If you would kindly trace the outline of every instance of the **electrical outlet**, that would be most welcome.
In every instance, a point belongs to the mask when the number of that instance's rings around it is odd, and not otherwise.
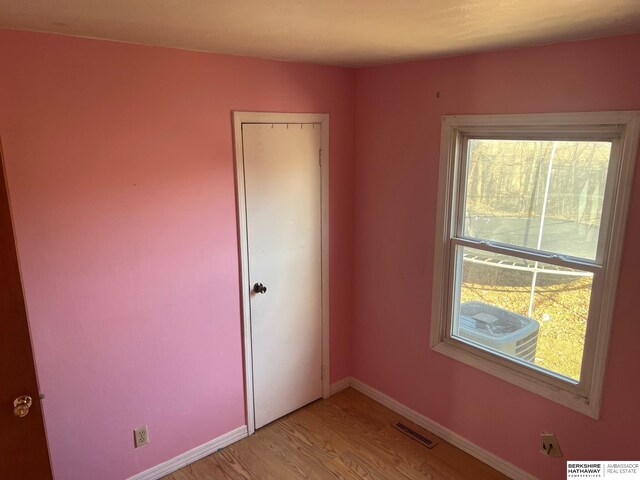
[[[138,448],[147,445],[149,441],[147,427],[145,424],[144,426],[134,429],[134,444],[135,448]]]
[[[546,456],[557,457],[561,457],[563,456],[557,440],[554,434],[543,432],[541,435],[541,448],[540,452]]]

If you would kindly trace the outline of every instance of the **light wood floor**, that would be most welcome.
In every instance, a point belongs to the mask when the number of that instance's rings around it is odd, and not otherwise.
[[[394,412],[350,388],[325,400],[319,400],[258,430],[255,434],[171,474],[163,480],[246,479],[271,479],[275,480],[304,479],[314,480],[335,479],[355,480],[359,479],[382,480],[403,479],[463,479],[476,480],[509,478],[462,451],[418,427]],[[429,449],[392,427],[398,420],[439,442],[433,449]]]

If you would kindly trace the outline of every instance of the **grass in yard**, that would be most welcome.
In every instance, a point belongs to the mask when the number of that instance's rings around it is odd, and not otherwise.
[[[540,326],[535,364],[539,366],[579,381],[592,283],[592,277],[573,277],[539,273],[537,279],[532,312],[531,317],[538,321]],[[532,273],[464,262],[461,295],[461,302],[478,301],[497,306],[525,316],[528,314],[531,289]]]

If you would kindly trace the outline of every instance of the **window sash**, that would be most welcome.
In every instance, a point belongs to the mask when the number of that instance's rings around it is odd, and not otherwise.
[[[473,248],[497,254],[503,254],[534,261],[538,261],[558,266],[595,273],[602,271],[602,265],[592,261],[578,257],[574,257],[526,247],[523,247],[478,239],[471,237],[451,237],[450,242],[453,247],[459,246]]]
[[[581,361],[581,373],[579,382],[573,379],[558,373],[527,362],[522,361],[514,357],[486,348],[480,344],[471,342],[452,335],[452,330],[455,312],[461,301],[457,296],[459,289],[457,283],[459,279],[459,271],[462,267],[462,260],[458,258],[460,249],[465,246],[493,253],[502,253],[521,258],[548,263],[553,263],[534,256],[513,254],[509,249],[494,249],[476,246],[477,244],[452,240],[448,254],[449,262],[449,277],[447,285],[447,302],[449,306],[444,324],[446,333],[445,341],[451,342],[457,345],[464,344],[466,348],[480,350],[483,354],[501,358],[508,362],[514,363],[514,368],[527,371],[545,381],[550,381],[557,385],[581,395],[586,393],[589,383],[589,377],[583,373],[589,368],[587,354],[590,339],[589,330],[598,331],[598,326],[603,283],[601,279],[602,275],[602,267],[594,266],[590,269],[579,267],[575,264],[558,261],[555,265],[593,273],[590,304],[587,319],[587,329],[583,354]]]
[[[456,279],[458,270],[458,258],[456,244],[461,247],[466,246],[492,252],[496,251],[456,242],[451,242],[447,254],[448,261],[446,291],[446,302],[447,308],[443,324],[444,330],[444,336],[443,341],[469,349],[477,350],[487,358],[498,357],[514,365],[508,367],[537,376],[541,381],[550,381],[557,386],[569,389],[580,395],[584,395],[589,385],[589,375],[585,374],[585,367],[588,371],[589,365],[584,363],[588,360],[587,352],[592,348],[593,336],[590,337],[590,331],[597,331],[600,311],[600,299],[603,285],[601,271],[599,267],[595,271],[573,266],[567,267],[585,271],[592,271],[593,275],[590,306],[587,321],[587,331],[585,335],[585,342],[582,363],[580,381],[576,381],[555,372],[530,364],[524,363],[504,354],[483,348],[476,344],[462,340],[452,335],[453,316],[458,304]],[[506,250],[499,253],[508,253]],[[558,266],[567,266],[557,263]]]
[[[493,245],[502,245],[515,251],[548,252],[550,255],[572,260],[603,265],[612,229],[613,217],[612,213],[617,185],[618,172],[620,168],[620,127],[616,125],[606,129],[599,126],[593,133],[585,132],[575,133],[571,136],[551,133],[543,134],[520,129],[510,134],[504,132],[500,135],[482,135],[475,131],[471,133],[460,132],[458,140],[459,152],[453,161],[456,163],[457,177],[452,189],[453,216],[451,215],[450,238],[474,240],[474,237],[464,236],[464,218],[466,207],[466,189],[468,182],[468,170],[469,166],[468,147],[470,140],[518,140],[561,141],[600,141],[612,143],[607,173],[597,245],[595,263],[589,259],[540,250],[528,247],[522,247],[515,245],[480,239],[478,241]]]

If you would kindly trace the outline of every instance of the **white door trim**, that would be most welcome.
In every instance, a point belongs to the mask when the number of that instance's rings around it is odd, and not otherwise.
[[[321,252],[322,296],[322,390],[323,398],[330,397],[329,360],[329,143],[329,115],[316,113],[282,113],[260,112],[237,112],[233,113],[238,228],[240,255],[240,287],[243,333],[246,415],[249,436],[255,432],[255,416],[254,407],[250,304],[250,295],[247,228],[246,217],[246,203],[244,183],[244,164],[242,134],[242,125],[246,123],[265,124],[287,123],[291,124],[312,123],[320,124],[322,129],[321,142],[321,209],[322,215],[321,236],[322,248]]]

